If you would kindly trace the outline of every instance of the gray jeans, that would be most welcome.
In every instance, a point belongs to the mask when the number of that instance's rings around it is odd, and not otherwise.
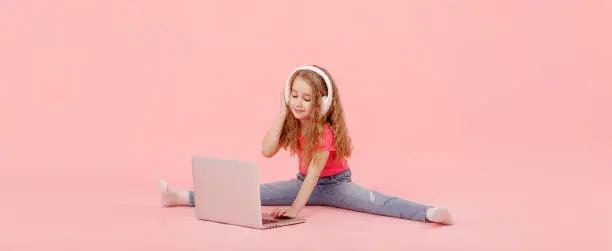
[[[431,222],[426,217],[426,210],[432,206],[420,204],[396,197],[386,195],[377,191],[367,189],[351,181],[351,170],[349,169],[341,173],[336,175],[324,177],[320,177],[306,205],[309,206],[327,206],[367,213],[385,216],[425,222]],[[261,206],[290,206],[295,199],[305,177],[302,173],[298,173],[295,179],[264,184],[260,184]],[[193,191],[189,191],[189,195],[190,201],[189,205],[194,206],[195,204]]]

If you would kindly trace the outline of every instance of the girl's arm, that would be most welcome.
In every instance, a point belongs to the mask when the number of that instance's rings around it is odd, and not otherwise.
[[[280,149],[279,144],[279,140],[286,116],[286,113],[281,113],[277,118],[270,129],[266,134],[262,142],[261,151],[263,156],[267,158],[273,157]]]
[[[294,202],[293,201],[292,207],[299,212],[306,204],[313,190],[317,183],[321,173],[329,157],[330,153],[329,151],[318,151],[314,156],[308,168],[307,174]]]
[[[284,124],[286,118],[288,113],[288,108],[285,102],[284,89],[281,89],[281,105],[279,114],[272,126],[266,134],[263,140],[261,148],[262,155],[267,158],[273,157],[279,150],[280,148],[278,144],[279,140]]]

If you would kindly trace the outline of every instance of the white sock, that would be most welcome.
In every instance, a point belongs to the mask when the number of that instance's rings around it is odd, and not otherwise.
[[[187,191],[176,191],[172,189],[169,188],[168,183],[164,181],[160,181],[159,184],[159,190],[161,194],[162,205],[165,207],[180,206],[188,205],[189,201],[189,195]]]
[[[453,221],[448,210],[449,209],[447,209],[443,207],[436,207],[428,209],[426,215],[427,219],[433,222],[442,224],[451,225],[453,224]]]

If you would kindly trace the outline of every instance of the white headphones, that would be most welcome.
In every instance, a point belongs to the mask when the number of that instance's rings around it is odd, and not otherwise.
[[[331,81],[324,71],[314,66],[306,65],[308,66],[301,66],[296,68],[289,76],[286,83],[285,92],[285,102],[289,105],[292,80],[293,77],[296,72],[302,70],[307,70],[315,72],[323,78],[326,84],[328,92],[327,96],[323,96],[321,99],[321,117],[327,113],[331,107],[332,103],[333,91]]]

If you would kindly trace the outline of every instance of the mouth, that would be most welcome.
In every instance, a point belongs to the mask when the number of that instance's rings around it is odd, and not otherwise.
[[[296,109],[294,108],[293,110],[298,113],[302,113],[306,111],[302,109]]]

